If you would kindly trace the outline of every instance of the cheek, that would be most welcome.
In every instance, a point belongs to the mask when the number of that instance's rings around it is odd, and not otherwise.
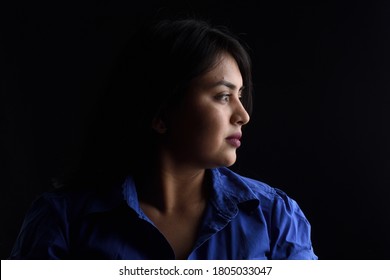
[[[211,149],[213,145],[216,145],[223,141],[226,133],[226,121],[223,115],[220,111],[214,109],[212,110],[203,110],[197,114],[198,117],[192,124],[193,137],[199,141],[205,146]]]
[[[228,129],[229,122],[228,113],[225,108],[214,104],[208,99],[192,100],[192,102],[188,102],[176,116],[174,119],[173,127],[174,135],[173,134],[175,145],[185,146],[189,145],[194,149],[215,149],[216,145],[220,145],[229,132]]]
[[[216,126],[220,123],[222,122],[223,117],[223,113],[221,109],[214,105],[207,102],[202,102],[204,103],[198,104],[191,109],[193,110],[188,110],[188,116],[191,121],[199,127],[211,128],[212,126]]]

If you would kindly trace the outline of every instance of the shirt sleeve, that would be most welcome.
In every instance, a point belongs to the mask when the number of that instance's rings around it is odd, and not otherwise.
[[[310,260],[315,260],[319,258],[314,253],[310,237],[311,230],[311,226],[298,205],[294,200],[288,197],[285,193],[278,189],[276,189],[276,199],[272,213],[272,240],[271,249],[272,259]]]
[[[63,212],[58,210],[63,206],[60,202],[57,206],[48,195],[43,195],[35,201],[29,211],[27,212],[18,237],[15,243],[9,259],[66,259],[68,255],[68,227],[65,222],[65,208]]]

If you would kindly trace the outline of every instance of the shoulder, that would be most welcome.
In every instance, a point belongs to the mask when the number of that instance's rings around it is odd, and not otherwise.
[[[229,187],[232,191],[239,192],[245,191],[250,193],[259,200],[261,208],[262,207],[280,205],[284,205],[289,208],[293,208],[297,207],[297,203],[291,198],[283,191],[279,188],[273,187],[261,181],[251,178],[243,176],[227,168],[218,168],[218,171],[221,175],[222,180],[230,182]]]
[[[80,216],[94,212],[101,212],[106,211],[115,207],[122,201],[120,190],[110,189],[104,192],[91,189],[80,189],[80,190],[64,188],[60,188],[42,193],[34,202],[31,209],[39,209],[56,212],[69,218],[72,216]]]
[[[277,188],[272,187],[267,184],[257,180],[240,175],[226,168],[220,168],[219,171],[222,178],[235,193],[246,193],[246,197],[253,197],[252,201],[256,200],[258,203],[254,212],[264,224],[267,225],[267,230],[270,237],[271,255],[271,259],[317,259],[312,247],[310,235],[311,228],[310,224],[296,201],[291,198],[283,191]]]
[[[231,192],[230,197],[236,201],[237,205],[249,205],[250,209],[256,208],[263,218],[264,217],[268,224],[277,227],[283,225],[294,223],[299,223],[309,228],[310,224],[304,214],[297,202],[280,189],[271,186],[263,182],[240,175],[227,168],[219,168],[218,171],[220,174],[221,181],[226,184],[225,191],[227,192]]]

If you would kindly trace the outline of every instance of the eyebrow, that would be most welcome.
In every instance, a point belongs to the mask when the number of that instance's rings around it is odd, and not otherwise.
[[[236,90],[237,88],[237,86],[225,80],[221,80],[212,85],[212,87],[223,86],[225,86],[231,89],[232,90]],[[240,92],[243,91],[244,87],[243,85],[239,90]]]

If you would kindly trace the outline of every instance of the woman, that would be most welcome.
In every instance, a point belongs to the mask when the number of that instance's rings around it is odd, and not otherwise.
[[[236,38],[223,29],[213,28],[203,21],[191,20],[163,21],[139,32],[128,44],[119,60],[109,95],[94,135],[95,143],[85,157],[89,159],[79,173],[64,188],[42,195],[28,213],[10,258],[43,259],[316,259],[310,240],[310,226],[298,205],[283,192],[258,181],[240,176],[226,168],[235,163],[237,149],[241,144],[242,128],[250,119],[252,85],[250,60],[248,54]]]

